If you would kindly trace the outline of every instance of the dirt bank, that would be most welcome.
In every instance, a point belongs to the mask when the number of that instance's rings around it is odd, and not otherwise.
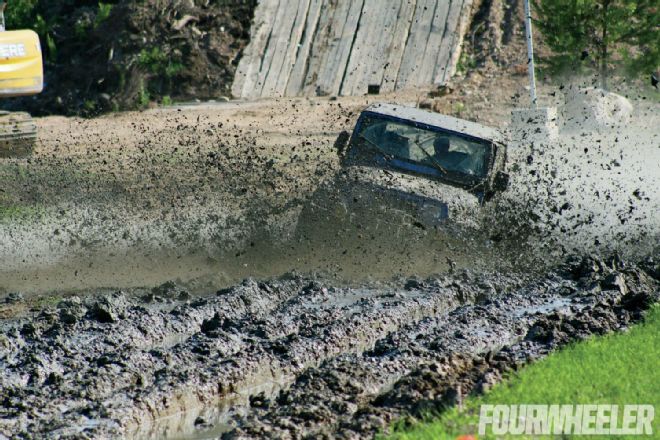
[[[153,102],[162,102],[216,99],[229,96],[235,70],[243,47],[247,44],[255,1],[216,2],[119,0],[106,2],[72,1],[35,1],[9,6],[8,28],[12,29],[31,28],[40,34],[45,60],[45,91],[37,97],[13,99],[2,105],[13,109],[26,110],[35,115],[56,114],[80,114],[89,116],[104,112],[148,107]]]
[[[2,322],[0,433],[5,435],[52,436],[65,439],[86,436],[180,436],[206,430],[208,435],[224,434],[227,438],[328,436],[369,437],[397,417],[447,405],[498,380],[502,372],[528,362],[569,341],[623,328],[639,319],[658,295],[658,264],[650,261],[638,267],[616,259],[606,262],[588,259],[568,263],[541,278],[467,273],[425,280],[409,279],[399,283],[372,285],[359,289],[334,288],[321,281],[290,276],[266,282],[247,281],[235,287],[194,300],[174,284],[132,295],[117,292],[91,297],[72,297],[54,305]]]

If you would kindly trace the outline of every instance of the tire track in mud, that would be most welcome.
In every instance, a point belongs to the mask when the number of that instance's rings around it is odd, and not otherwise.
[[[265,388],[285,387],[302,371],[334,356],[349,352],[359,353],[372,347],[380,338],[408,323],[441,313],[474,298],[465,292],[459,294],[449,289],[416,290],[402,293],[378,289],[333,289],[313,281],[301,287],[297,296],[281,304],[269,315],[261,319],[234,320],[220,314],[202,323],[201,331],[184,344],[174,347],[171,354],[172,365],[189,365],[175,371],[175,375],[184,375],[185,379],[145,397],[146,410],[156,419],[172,412],[189,411],[201,405],[220,401],[222,406],[245,405],[250,394]],[[139,410],[134,424],[129,422],[127,431],[138,438],[145,434],[144,411]],[[176,402],[170,402],[163,408],[153,407],[150,402],[159,402],[171,395],[178,396]],[[189,362],[191,352],[200,355],[199,364]],[[194,399],[189,397],[191,389],[196,390]],[[203,366],[204,374],[195,374]],[[157,421],[154,426],[159,430]]]
[[[619,262],[583,261],[531,282],[515,276],[459,274],[421,281],[412,279],[395,286],[375,285],[359,289],[330,287],[321,281],[292,276],[259,284],[250,280],[212,296],[191,300],[174,285],[164,285],[142,298],[116,294],[81,300],[70,299],[30,317],[3,322],[0,340],[0,433],[6,435],[67,437],[146,436],[160,437],[195,433],[195,425],[230,438],[327,436],[368,437],[400,415],[413,414],[420,403],[434,408],[471,390],[487,372],[497,380],[497,369],[483,369],[494,363],[503,346],[518,347],[503,365],[527,362],[559,344],[594,333],[618,329],[641,317],[640,312],[658,297],[658,282],[641,270]],[[467,384],[462,392],[454,386],[462,381]],[[658,267],[650,264],[651,272],[657,279]]]
[[[378,289],[353,290],[328,288],[317,282],[295,279],[262,283],[248,281],[240,286],[219,292],[215,297],[203,298],[184,305],[153,302],[186,295],[172,287],[158,289],[140,300],[117,293],[83,301],[76,298],[65,300],[54,309],[45,309],[36,316],[5,324],[3,343],[7,350],[1,359],[5,397],[5,427],[8,431],[69,433],[87,424],[78,418],[102,421],[94,430],[116,432],[117,428],[145,427],[145,420],[179,412],[232,395],[244,388],[290,376],[329,357],[345,352],[364,350],[388,333],[409,322],[437,314],[471,300],[469,289],[458,292],[438,288],[406,292]],[[62,406],[78,409],[59,421],[43,414],[57,415]],[[59,395],[57,399],[45,399],[50,395]]]
[[[569,268],[572,280],[552,275],[517,292],[486,300],[479,304],[462,306],[450,312],[409,324],[379,341],[373,349],[360,354],[342,355],[304,372],[291,387],[272,399],[262,395],[251,399],[252,413],[235,421],[238,427],[222,438],[351,438],[370,437],[386,429],[397,418],[408,415],[422,416],[458,403],[471,392],[482,392],[501,379],[503,373],[537,359],[570,341],[621,329],[640,318],[640,312],[659,297],[658,284],[642,271],[629,267],[619,272],[615,263],[608,265],[588,259]]]

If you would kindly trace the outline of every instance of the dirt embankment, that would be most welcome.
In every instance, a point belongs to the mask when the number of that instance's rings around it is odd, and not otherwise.
[[[639,319],[658,295],[658,263],[649,260],[638,266],[614,258],[607,261],[588,259],[570,261],[542,277],[465,273],[422,280],[412,278],[392,284],[368,285],[359,289],[331,287],[322,281],[290,276],[264,282],[250,281],[197,300],[171,282],[151,291],[116,292],[90,297],[74,297],[2,323],[0,365],[0,434],[70,438],[80,436],[182,436],[203,432],[232,438],[317,436],[353,438],[370,436],[384,428],[397,417],[445,407],[496,382],[504,372],[535,359],[568,342],[623,328]]]
[[[41,37],[45,60],[45,91],[36,97],[12,99],[3,105],[12,109],[30,111],[33,115],[56,114],[81,114],[89,116],[112,110],[142,108],[158,102],[216,99],[229,95],[235,69],[242,50],[248,41],[255,1],[210,2],[169,0],[165,1],[116,0],[107,2],[71,1],[38,1],[32,6],[9,5],[8,28],[28,27],[37,30]]]
[[[2,106],[15,110],[26,110],[35,115],[61,114],[93,116],[103,112],[141,108],[162,102],[219,99],[229,96],[237,65],[250,38],[250,29],[256,3],[252,0],[213,2],[167,0],[162,1],[113,0],[101,3],[74,0],[51,2],[39,0],[28,6],[10,6],[8,20],[9,29],[34,28],[40,35],[44,52],[46,83],[44,93],[35,97],[10,99]],[[471,24],[464,39],[458,77],[454,81],[458,88],[477,95],[482,84],[496,82],[507,97],[518,92],[518,81],[508,76],[525,76],[525,57],[522,21],[522,2],[517,0],[483,0],[474,4]],[[493,107],[480,96],[464,96],[455,96],[440,103],[439,110],[450,113],[458,111],[472,118],[483,119],[482,109],[493,112]],[[543,54],[543,46],[540,40],[536,51]]]

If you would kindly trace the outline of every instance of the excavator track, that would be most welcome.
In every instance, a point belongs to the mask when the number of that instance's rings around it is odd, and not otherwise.
[[[0,158],[21,158],[30,156],[33,152],[37,137],[37,129],[36,124],[30,115],[24,112],[0,112]]]

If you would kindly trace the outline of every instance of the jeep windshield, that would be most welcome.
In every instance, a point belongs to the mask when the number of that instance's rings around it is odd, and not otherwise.
[[[427,175],[469,185],[478,184],[487,176],[492,146],[489,141],[477,139],[446,131],[439,127],[433,127],[409,121],[371,114],[362,116],[353,143],[379,155],[389,167],[419,174]]]

